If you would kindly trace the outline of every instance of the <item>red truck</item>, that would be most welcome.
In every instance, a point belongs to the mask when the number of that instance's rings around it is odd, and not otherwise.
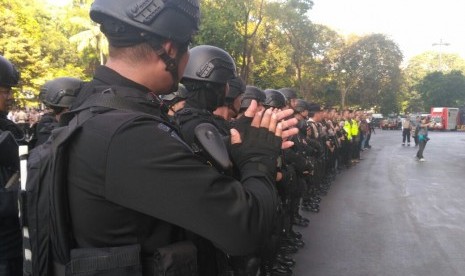
[[[431,118],[429,126],[429,129],[436,130],[457,130],[457,122],[458,118],[459,108],[445,107],[431,107]]]

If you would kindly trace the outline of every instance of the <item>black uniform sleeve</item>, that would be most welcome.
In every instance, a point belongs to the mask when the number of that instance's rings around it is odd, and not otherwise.
[[[0,188],[0,218],[3,219],[9,217],[18,218],[17,198],[18,191],[8,191],[2,188]]]
[[[287,163],[292,164],[297,172],[301,174],[305,171],[309,170],[306,159],[301,155],[297,154],[293,149],[289,149],[284,151],[285,158]]]
[[[23,140],[24,138],[24,134],[20,128],[14,123],[12,121],[2,118],[0,118],[0,129],[4,131],[10,131],[13,135],[16,140]]]
[[[115,203],[182,227],[198,234],[210,240],[219,248],[232,255],[243,255],[251,253],[257,249],[264,234],[271,226],[276,204],[274,182],[264,173],[258,172],[241,183],[231,178],[218,173],[214,168],[204,164],[197,159],[186,145],[163,124],[156,124],[153,120],[142,118],[123,125],[112,138],[108,151],[105,186],[105,197]]]

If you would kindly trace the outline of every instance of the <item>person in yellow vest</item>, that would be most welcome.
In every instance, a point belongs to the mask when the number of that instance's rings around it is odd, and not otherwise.
[[[352,137],[350,111],[346,109],[343,113],[342,129],[344,134],[344,139],[342,142],[342,148],[341,152],[342,158],[342,162],[346,167],[350,167],[351,163],[352,141]]]
[[[360,118],[358,114],[358,111],[354,113],[350,113],[352,114],[351,119],[351,125],[352,145],[352,163],[358,163],[360,159],[360,135],[359,122]]]

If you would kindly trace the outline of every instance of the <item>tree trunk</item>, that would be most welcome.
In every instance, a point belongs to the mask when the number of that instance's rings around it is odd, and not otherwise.
[[[346,97],[348,89],[349,88],[343,88],[341,91],[341,110],[344,110],[345,109],[346,101]]]

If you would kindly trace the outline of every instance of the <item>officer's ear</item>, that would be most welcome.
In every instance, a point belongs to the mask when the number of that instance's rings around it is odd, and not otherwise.
[[[171,58],[175,58],[177,54],[178,48],[177,50],[176,44],[169,40],[166,40],[162,45],[166,52]]]

